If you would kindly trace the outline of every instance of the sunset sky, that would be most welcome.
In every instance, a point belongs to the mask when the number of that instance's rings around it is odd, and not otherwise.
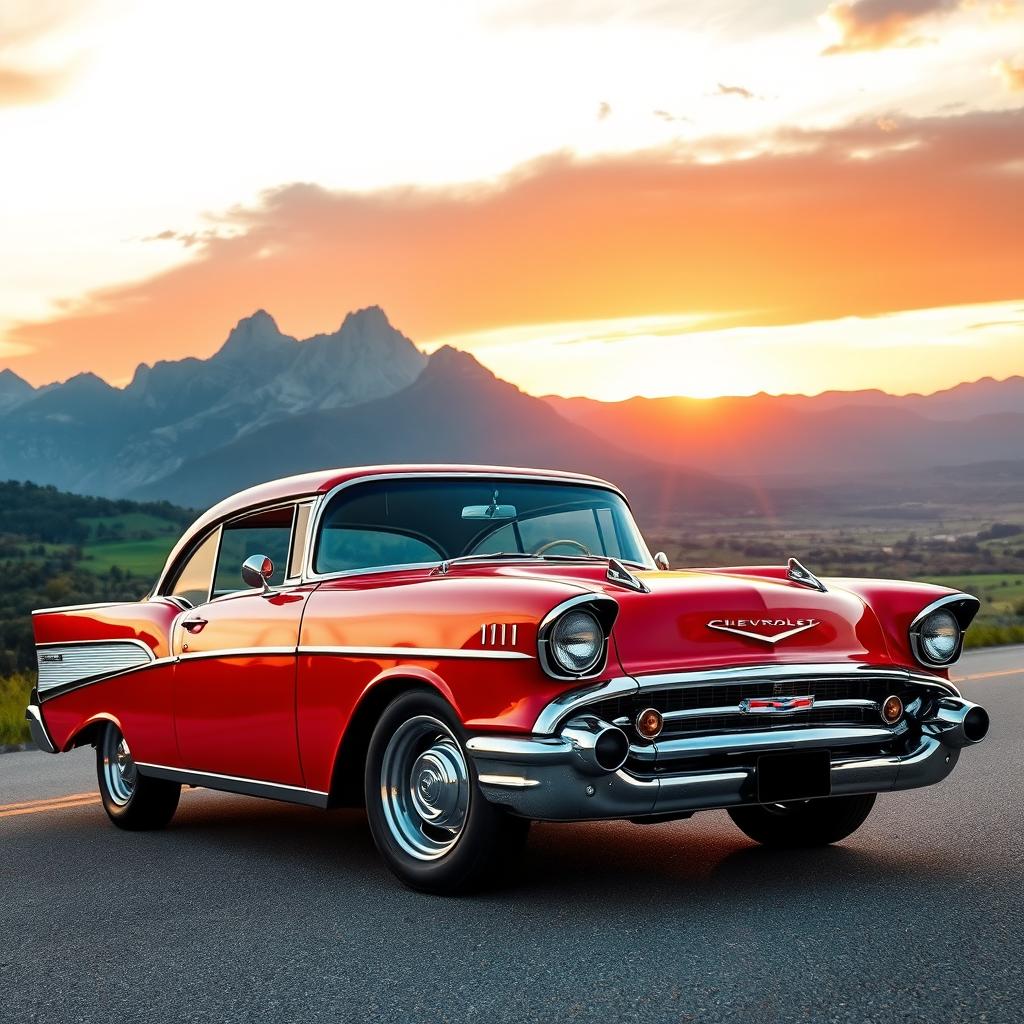
[[[636,394],[710,395],[878,387],[896,392],[929,391],[969,379],[1024,373],[1024,3],[1010,0],[690,0],[397,3],[0,0],[0,363],[37,385],[88,370],[123,385],[140,361],[211,355],[237,320],[262,306],[296,338],[336,328],[348,310],[379,303],[396,326],[427,350],[454,343],[527,391],[614,399]]]

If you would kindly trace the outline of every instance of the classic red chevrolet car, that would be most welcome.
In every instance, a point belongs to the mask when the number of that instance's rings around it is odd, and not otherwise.
[[[423,891],[458,891],[480,883],[514,862],[531,822],[623,818],[642,823],[684,818],[699,810],[725,807],[741,830],[762,844],[823,845],[847,837],[866,819],[878,792],[922,787],[950,774],[962,748],[986,736],[988,714],[962,697],[946,677],[979,604],[975,598],[934,586],[881,580],[819,579],[801,565],[671,571],[662,553],[651,558],[622,493],[602,480],[557,472],[481,467],[406,466],[336,470],[277,480],[230,497],[199,518],[174,548],[152,592],[141,602],[47,609],[33,615],[40,676],[27,713],[38,746],[53,753],[92,743],[104,807],[115,824],[131,829],[164,827],[175,812],[183,783],[326,807],[364,803],[375,843],[397,877]]]

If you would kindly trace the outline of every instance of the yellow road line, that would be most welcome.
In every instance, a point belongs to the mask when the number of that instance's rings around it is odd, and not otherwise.
[[[84,793],[58,798],[41,799],[33,801],[0,805],[0,817],[15,816],[90,805],[100,802],[100,796],[96,793]]]
[[[1024,674],[1024,667],[1015,669],[1003,670],[977,674],[954,678],[952,682],[960,682],[977,680],[1004,676]]]

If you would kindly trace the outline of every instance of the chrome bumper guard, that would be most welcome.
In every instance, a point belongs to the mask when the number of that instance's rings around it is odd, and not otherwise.
[[[27,705],[25,717],[29,723],[30,734],[33,740],[41,751],[53,754],[58,752],[47,730],[38,705],[34,702]]]
[[[533,820],[567,821],[658,816],[756,803],[756,756],[761,753],[813,748],[835,750],[831,762],[831,794],[835,796],[912,789],[940,782],[955,768],[962,745],[978,740],[961,737],[955,723],[961,704],[965,710],[977,707],[959,699],[945,698],[939,716],[921,722],[917,738],[905,738],[906,730],[874,727],[799,728],[690,738],[645,746],[631,745],[626,767],[595,774],[589,752],[573,740],[582,722],[573,719],[558,736],[476,736],[467,742],[485,799]],[[701,769],[700,759],[715,757],[714,768]],[[903,746],[901,753],[879,753],[884,746]],[[722,759],[735,760],[735,766],[722,767]],[[606,723],[590,722],[590,729],[606,727]],[[858,755],[856,747],[870,748]]]

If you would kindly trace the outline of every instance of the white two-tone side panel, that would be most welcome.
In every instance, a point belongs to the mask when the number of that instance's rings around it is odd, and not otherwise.
[[[139,640],[119,640],[38,645],[37,650],[38,672],[38,690],[41,695],[54,688],[94,677],[111,674],[146,665],[155,659],[152,650]]]

